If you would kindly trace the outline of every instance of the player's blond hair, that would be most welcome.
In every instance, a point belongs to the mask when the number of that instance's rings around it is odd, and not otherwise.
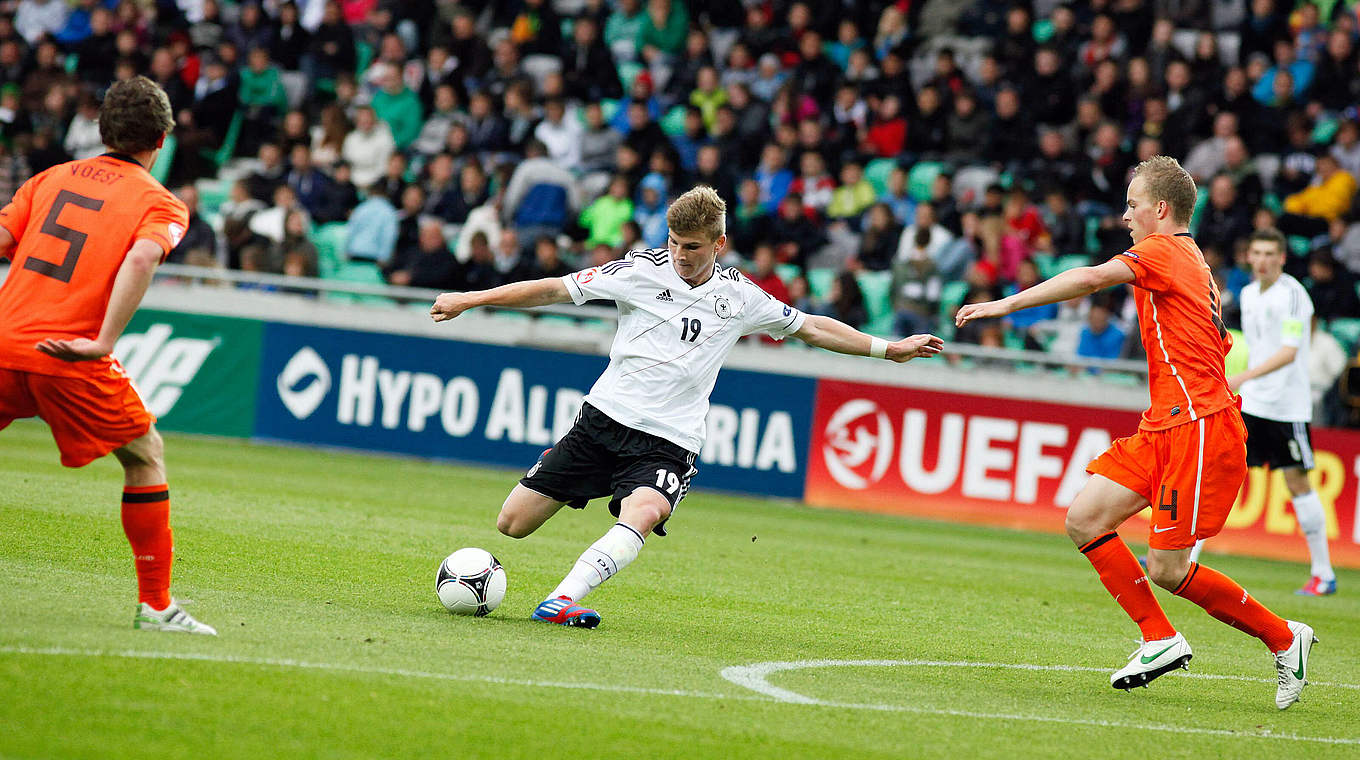
[[[711,186],[700,185],[684,193],[673,202],[667,210],[666,221],[671,231],[683,236],[702,235],[711,243],[725,234],[726,203]]]
[[[116,83],[109,88],[100,109],[98,123],[101,140],[109,149],[130,154],[137,154],[157,148],[163,137],[171,131],[174,125],[174,117],[168,97],[161,87],[145,76],[138,76]]]
[[[1143,179],[1146,194],[1153,202],[1164,201],[1171,207],[1173,221],[1181,225],[1189,225],[1197,198],[1197,190],[1193,179],[1174,157],[1158,155],[1139,163],[1132,174]]]

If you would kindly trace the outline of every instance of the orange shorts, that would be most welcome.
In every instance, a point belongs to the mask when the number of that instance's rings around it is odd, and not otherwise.
[[[38,416],[48,423],[61,455],[61,463],[68,467],[81,467],[146,434],[155,419],[147,410],[132,383],[118,362],[114,361],[111,365],[82,376],[52,376],[0,368],[0,429],[6,428],[14,419]]]
[[[1139,430],[1135,435],[1116,440],[1109,449],[1088,466],[1087,472],[1103,476],[1142,495],[1152,508],[1149,544],[1152,548],[1173,550],[1191,547],[1197,540],[1216,536],[1224,525],[1246,475],[1245,428],[1237,408],[1230,407],[1192,422],[1157,431]]]

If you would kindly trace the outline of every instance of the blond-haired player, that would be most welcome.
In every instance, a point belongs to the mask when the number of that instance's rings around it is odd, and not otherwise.
[[[1141,567],[1115,528],[1148,506],[1153,507],[1146,567],[1153,583],[1200,606],[1214,618],[1260,639],[1274,655],[1277,677],[1276,706],[1283,710],[1297,701],[1306,681],[1306,665],[1314,637],[1312,627],[1280,618],[1225,575],[1190,559],[1195,541],[1216,535],[1224,524],[1246,474],[1246,430],[1224,371],[1224,357],[1232,342],[1221,320],[1219,293],[1201,253],[1188,230],[1196,197],[1194,181],[1173,157],[1155,156],[1139,164],[1127,189],[1126,221],[1134,245],[1102,265],[1068,270],[1043,283],[1002,300],[965,306],[955,316],[958,324],[1090,294],[1107,286],[1133,283],[1143,346],[1148,356],[1151,404],[1134,435],[1120,439],[1086,468],[1092,476],[1068,508],[1066,530],[1118,604],[1139,627],[1144,641],[1125,666],[1111,675],[1111,686],[1127,690],[1189,663],[1193,653],[1184,636],[1173,627],[1155,597]]]
[[[561,277],[515,283],[484,291],[442,294],[430,310],[434,321],[445,321],[477,306],[527,307],[607,298],[618,302],[619,321],[607,368],[592,387],[571,430],[535,463],[506,498],[496,522],[500,532],[519,539],[534,532],[565,505],[581,508],[591,499],[607,496],[617,523],[581,555],[567,575],[532,615],[539,621],[590,628],[600,624],[599,614],[578,604],[590,591],[634,561],[650,532],[665,535],[664,524],[688,489],[703,442],[710,394],[724,359],[740,337],[762,331],[778,339],[790,335],[830,351],[902,362],[939,353],[944,343],[933,335],[917,335],[893,342],[875,338],[826,316],[806,315],[772,298],[738,271],[715,263],[725,246],[725,202],[710,187],[699,186],[682,195],[667,209],[668,247],[633,251],[621,259]]]

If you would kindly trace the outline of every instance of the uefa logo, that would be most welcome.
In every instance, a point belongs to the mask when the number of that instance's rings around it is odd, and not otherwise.
[[[888,416],[875,402],[865,399],[853,399],[842,405],[830,418],[824,432],[823,456],[829,473],[836,482],[847,489],[862,490],[879,481],[887,471],[894,451],[894,433]]]

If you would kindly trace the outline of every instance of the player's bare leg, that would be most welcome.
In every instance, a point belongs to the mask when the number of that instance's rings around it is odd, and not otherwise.
[[[1186,665],[1193,655],[1185,638],[1174,629],[1156,599],[1138,561],[1115,531],[1116,527],[1148,505],[1140,494],[1098,474],[1093,474],[1067,512],[1066,527],[1069,536],[1092,564],[1109,593],[1139,627],[1143,641],[1126,666],[1112,674],[1111,686],[1126,689],[1146,684],[1163,674]]]
[[[583,627],[595,627],[600,621],[599,613],[578,604],[586,595],[632,562],[641,550],[646,536],[671,514],[671,504],[658,490],[646,486],[637,488],[621,501],[619,520],[608,532],[588,548],[578,559],[566,577],[534,613],[534,619]]]
[[[216,635],[215,629],[196,620],[172,601],[169,591],[173,554],[173,535],[169,523],[170,503],[164,459],[163,441],[153,425],[145,434],[113,452],[124,468],[125,480],[121,513],[124,530],[133,551],[139,589],[139,603],[133,626],[138,629]]]
[[[1314,491],[1307,471],[1301,467],[1291,467],[1283,470],[1283,477],[1292,497],[1291,501],[1299,527],[1308,545],[1311,559],[1310,578],[1308,583],[1295,593],[1310,596],[1324,596],[1336,593],[1336,577],[1330,561],[1325,515],[1321,502]]]
[[[533,533],[562,508],[565,503],[551,498],[520,484],[516,484],[504,502],[497,518],[497,528],[502,534],[515,538],[523,538]]]

